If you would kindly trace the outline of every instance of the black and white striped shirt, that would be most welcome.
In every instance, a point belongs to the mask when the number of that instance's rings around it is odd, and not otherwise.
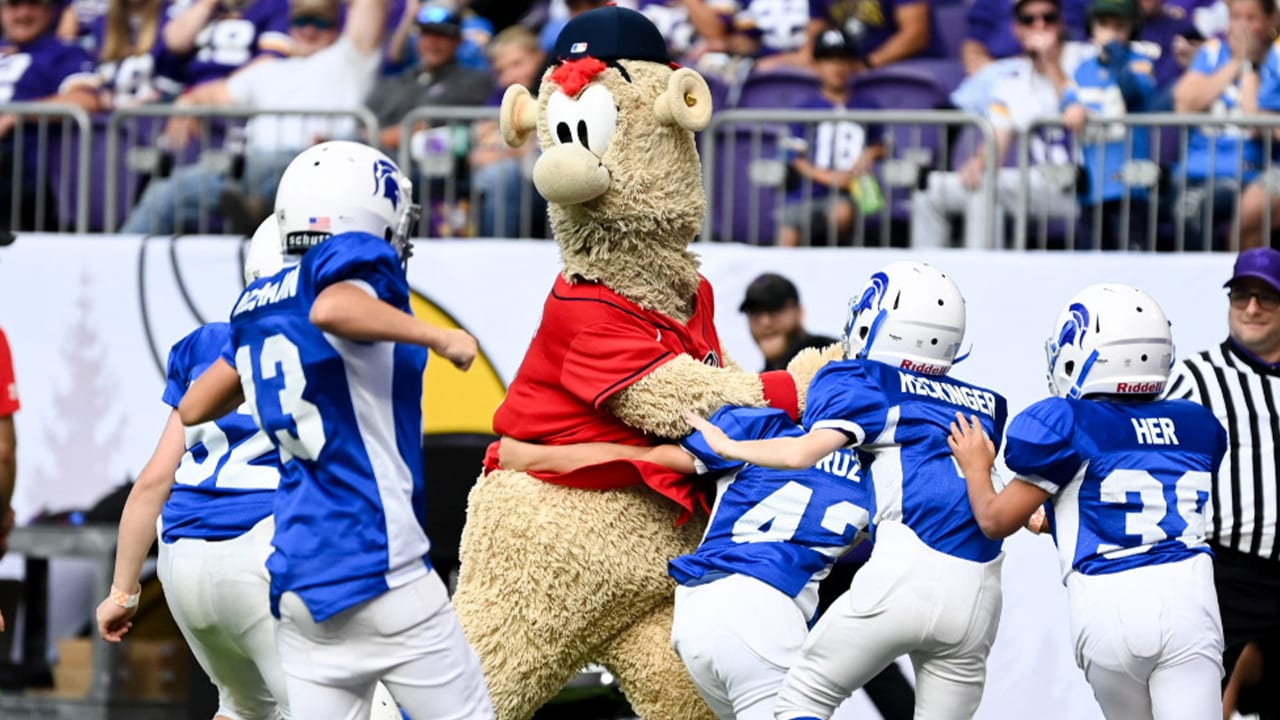
[[[1280,517],[1280,371],[1244,354],[1229,339],[1216,348],[1202,352],[1177,364],[1171,375],[1167,397],[1193,400],[1212,410],[1229,434],[1228,452],[1213,479],[1210,502],[1206,509],[1209,520],[1206,537],[1214,544],[1273,561],[1280,561],[1280,542],[1276,542]]]

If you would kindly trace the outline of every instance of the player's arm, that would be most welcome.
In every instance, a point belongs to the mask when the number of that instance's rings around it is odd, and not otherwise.
[[[183,425],[192,426],[220,418],[235,410],[244,400],[243,391],[237,371],[224,358],[220,358],[193,382],[183,396],[177,410]]]
[[[972,510],[983,533],[991,539],[1006,538],[1028,523],[1033,516],[1050,497],[1048,492],[1032,484],[1015,480],[998,493],[994,489],[991,472],[996,453],[994,444],[975,415],[968,418],[958,412],[956,421],[951,424],[951,434],[948,441],[966,481]]]
[[[665,444],[651,447],[633,446],[611,443],[583,443],[555,446],[549,446],[526,442],[503,436],[499,446],[499,462],[503,468],[527,472],[568,473],[584,467],[621,459],[635,459],[654,463],[684,473],[695,473],[693,457],[677,445]]]
[[[686,413],[687,420],[694,429],[702,432],[711,448],[723,458],[740,461],[760,466],[782,469],[801,469],[811,467],[826,455],[850,444],[850,439],[844,432],[829,428],[820,428],[809,432],[802,436],[773,438],[756,440],[735,440],[729,437],[716,425],[692,413]]]
[[[132,626],[131,621],[137,610],[136,606],[126,607],[125,599],[140,592],[139,578],[147,555],[156,538],[156,522],[170,494],[177,468],[185,451],[184,428],[177,411],[171,413],[153,455],[141,471],[126,501],[119,526],[112,593],[98,605],[96,616],[100,635],[109,642],[119,642]]]
[[[315,326],[328,333],[359,342],[389,341],[418,345],[429,349],[444,357],[461,369],[468,370],[478,351],[478,342],[468,333],[462,329],[441,328],[421,321],[370,294],[361,286],[352,282],[337,282],[322,290],[312,305],[310,319]]]

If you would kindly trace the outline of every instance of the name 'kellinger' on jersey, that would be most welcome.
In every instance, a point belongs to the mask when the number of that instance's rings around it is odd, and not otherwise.
[[[899,370],[900,391],[930,397],[961,406],[993,418],[997,410],[997,400],[995,394],[976,387],[918,375],[913,372]]]

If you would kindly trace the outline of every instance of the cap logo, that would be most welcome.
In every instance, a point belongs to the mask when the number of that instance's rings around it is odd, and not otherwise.
[[[588,46],[588,42],[574,42],[570,47],[570,53],[575,54],[586,53]]]

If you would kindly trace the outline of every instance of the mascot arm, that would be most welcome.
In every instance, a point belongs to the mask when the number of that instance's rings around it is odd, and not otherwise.
[[[618,418],[630,425],[664,438],[681,438],[691,430],[684,416],[688,410],[707,418],[721,407],[728,405],[762,407],[767,404],[765,383],[760,376],[731,369],[713,367],[683,355],[672,359],[607,400],[608,409]],[[791,376],[774,379],[769,382],[793,382],[799,410],[803,411],[809,381],[826,362],[842,357],[837,345],[827,349],[805,349],[792,360],[786,373]]]

